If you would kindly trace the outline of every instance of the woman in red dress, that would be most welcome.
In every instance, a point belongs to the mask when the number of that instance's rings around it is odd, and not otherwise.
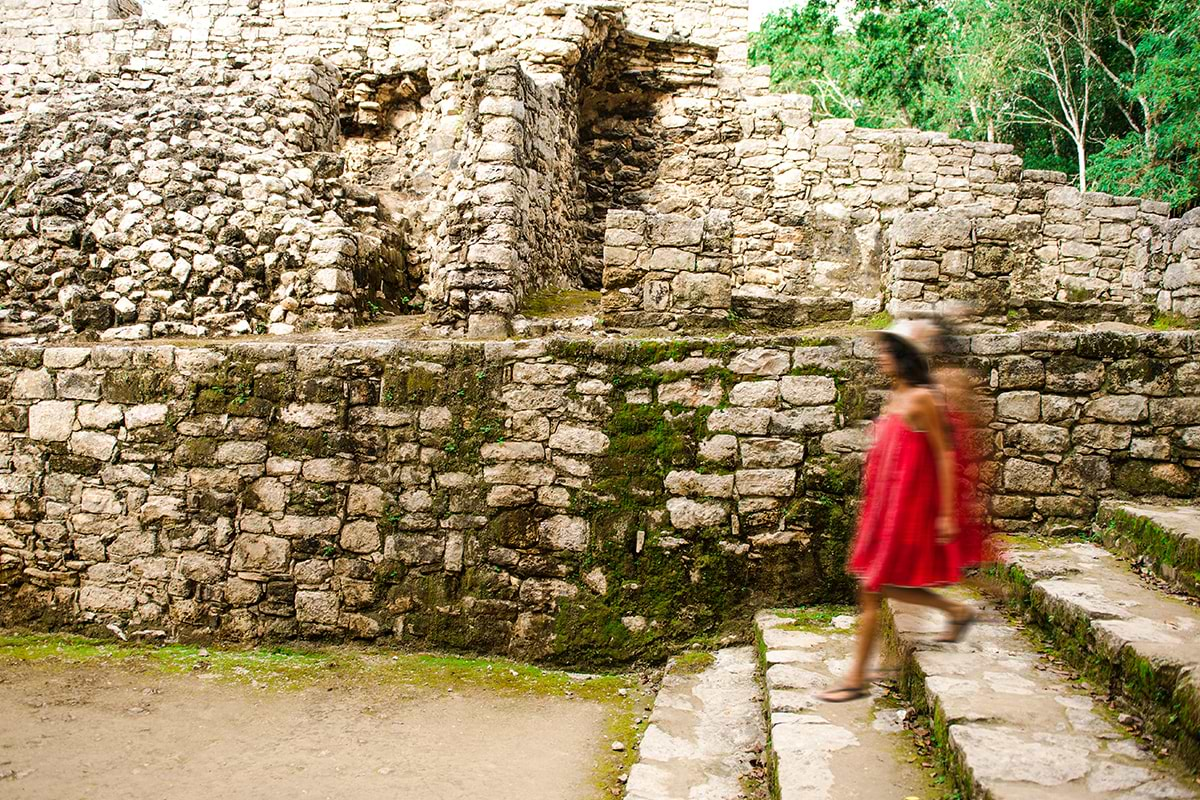
[[[964,427],[946,408],[941,391],[933,385],[919,322],[901,321],[880,334],[877,350],[880,369],[892,380],[892,390],[875,426],[875,440],[865,465],[862,507],[848,567],[859,578],[861,611],[855,659],[843,683],[817,696],[827,702],[844,702],[866,695],[865,669],[876,637],[881,597],[937,608],[947,613],[950,625],[939,641],[957,642],[974,619],[973,609],[934,592],[929,587],[958,583],[965,568],[979,564],[983,531],[974,512],[965,476]]]

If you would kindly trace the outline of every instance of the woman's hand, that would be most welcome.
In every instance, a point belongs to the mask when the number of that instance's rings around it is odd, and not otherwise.
[[[941,514],[937,517],[935,526],[937,542],[942,545],[947,545],[954,541],[958,535],[958,521],[955,516],[948,514]]]

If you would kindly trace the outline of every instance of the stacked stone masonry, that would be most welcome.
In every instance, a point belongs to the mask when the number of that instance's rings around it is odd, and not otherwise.
[[[784,324],[974,301],[989,321],[1016,314],[1143,319],[1156,309],[1200,318],[1199,216],[1171,217],[1163,203],[1073,191],[1061,174],[1026,171],[1007,145],[963,142],[919,131],[862,129],[845,120],[814,119],[810,97],[770,94],[766,73],[746,67],[746,0],[633,1],[624,6],[579,2],[322,3],[311,0],[176,0],[155,5],[152,17],[135,3],[106,0],[13,0],[0,9],[0,273],[7,330],[44,334],[96,331],[112,338],[269,332],[344,325],[377,308],[429,309],[436,324],[481,336],[501,335],[530,292],[555,287],[600,289],[613,324],[702,323],[745,317]],[[719,250],[699,252],[695,268],[628,270],[633,243],[605,247],[632,218],[625,211],[684,225],[720,221]],[[635,261],[653,262],[658,243],[645,239]]]
[[[7,346],[0,351],[0,623],[107,624],[197,638],[264,639],[302,635],[350,636],[590,663],[660,655],[668,645],[714,627],[749,602],[788,605],[851,596],[843,567],[862,457],[883,390],[865,339],[604,340],[549,339],[488,343],[362,341],[342,344],[230,344],[202,347],[101,344],[89,347]],[[982,375],[991,419],[978,444],[998,457],[984,472],[995,525],[1002,530],[1085,530],[1102,497],[1193,496],[1200,464],[1200,336],[1192,333],[1027,333],[978,335],[958,342],[964,361]]]

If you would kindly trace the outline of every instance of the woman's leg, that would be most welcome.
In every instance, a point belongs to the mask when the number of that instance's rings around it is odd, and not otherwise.
[[[884,586],[883,596],[905,603],[936,608],[946,613],[951,621],[951,628],[940,638],[944,641],[957,641],[962,632],[974,619],[975,611],[966,604],[957,602],[929,589],[910,587]]]
[[[859,597],[860,611],[854,659],[849,671],[837,687],[824,691],[817,698],[829,702],[839,702],[857,699],[865,694],[865,680],[866,665],[871,655],[878,626],[878,617],[882,596],[878,593],[860,589]]]
[[[860,589],[860,615],[858,625],[858,634],[854,659],[846,680],[847,685],[860,687],[864,685],[866,668],[871,656],[875,639],[878,629],[879,612],[882,598],[878,592],[870,592],[865,589]]]
[[[882,588],[884,596],[906,603],[936,608],[953,616],[957,613],[961,614],[967,607],[929,589],[909,587],[887,586]]]

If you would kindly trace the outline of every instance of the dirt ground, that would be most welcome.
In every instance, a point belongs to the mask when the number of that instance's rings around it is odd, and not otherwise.
[[[595,765],[609,744],[605,737],[606,709],[597,701],[536,695],[498,696],[477,688],[459,689],[358,685],[332,678],[308,688],[285,691],[217,680],[209,674],[173,674],[100,664],[0,663],[0,796],[9,800],[99,798],[339,798],[538,800],[589,800],[596,796]]]

